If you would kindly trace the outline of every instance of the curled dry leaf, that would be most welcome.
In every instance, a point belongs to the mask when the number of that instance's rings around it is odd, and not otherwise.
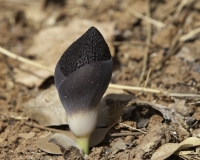
[[[65,159],[71,159],[73,157],[75,159],[84,159],[83,156],[84,156],[84,152],[82,148],[78,145],[71,139],[68,137],[64,135],[59,133],[56,133],[52,136],[51,137],[48,142],[54,143],[55,144],[59,146],[62,153]]]
[[[197,160],[199,159],[200,149],[200,147],[196,147],[195,150],[185,151],[174,152],[176,153],[174,154],[182,158],[183,159],[190,160],[194,160],[192,159]]]
[[[136,103],[139,107],[139,105],[146,106],[144,105],[150,106],[158,111],[163,115],[164,119],[169,120],[176,124],[183,126],[184,128],[188,128],[187,127],[185,123],[185,117],[174,109],[172,110],[168,107],[165,106],[161,104],[158,104],[154,102],[143,101],[136,99],[138,100],[134,100],[130,103],[134,104]]]
[[[188,138],[182,142],[180,143],[168,143],[163,145],[159,148],[156,151],[152,156],[151,160],[162,160],[167,158],[171,155],[175,153],[177,151],[185,150],[191,147],[193,147],[200,146],[200,138],[195,137],[191,137],[189,138]],[[179,153],[181,154],[180,151]]]
[[[126,94],[124,91],[125,90],[120,89],[116,89],[108,88],[103,96],[103,97],[99,105],[99,109],[98,118],[97,127],[104,127],[112,125],[115,122],[108,122],[108,118],[109,114],[111,114],[112,112],[109,113],[110,107],[107,105],[106,100],[111,99],[117,101],[115,100],[124,101],[131,100],[135,97],[134,96]],[[121,113],[117,115],[120,117],[121,115]],[[120,118],[115,118],[118,119]]]
[[[71,146],[69,147],[62,152],[64,159],[65,160],[85,160],[87,156],[86,154],[84,157],[80,154],[80,153],[79,149],[73,146]]]

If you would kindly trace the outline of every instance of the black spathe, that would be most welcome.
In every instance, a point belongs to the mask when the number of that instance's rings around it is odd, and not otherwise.
[[[111,78],[112,72],[112,58],[107,44],[100,32],[96,28],[92,27],[85,33],[68,48],[61,57],[56,66],[54,80],[55,78],[55,84],[59,94],[60,99],[69,117],[70,116],[76,113],[80,113],[87,112],[91,110],[96,108],[108,86]]]

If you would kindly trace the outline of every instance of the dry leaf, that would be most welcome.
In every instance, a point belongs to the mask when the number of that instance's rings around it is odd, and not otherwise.
[[[185,150],[191,147],[193,147],[200,146],[200,138],[192,137],[189,138],[180,143],[168,143],[163,145],[158,149],[156,151],[153,155],[151,159],[152,160],[162,160],[167,158],[175,152],[178,151]]]
[[[152,156],[153,151],[159,147],[161,145],[167,142],[169,142],[170,136],[169,131],[169,127],[165,124],[159,123],[152,127],[147,133],[141,140],[138,146],[132,150],[132,155],[133,155],[135,160],[140,160],[147,159]]]
[[[36,121],[40,124],[46,126],[59,125],[63,125],[67,124],[67,116],[64,108],[59,99],[57,91],[54,85],[48,89],[38,94],[36,98],[31,99],[23,104],[23,109],[26,114],[32,119]],[[115,89],[117,90],[108,88],[103,97],[103,98],[100,103],[99,116],[98,118],[97,127],[106,127],[107,125],[107,121],[108,117],[109,107],[107,106],[105,101],[108,99],[118,100],[125,101],[133,99],[134,96],[130,95],[126,95],[123,90]],[[111,122],[109,126],[113,124],[115,122]],[[121,115],[121,111],[118,117],[118,119]],[[116,94],[111,94],[111,93],[115,93]]]
[[[24,110],[24,111],[30,118],[35,120],[40,124],[45,126],[58,125],[67,124],[67,118],[65,110],[61,103],[56,89],[55,86],[53,86],[48,89],[42,92],[35,98],[34,98],[23,104]]]
[[[150,106],[161,113],[163,115],[164,119],[169,120],[171,120],[173,123],[178,124],[184,127],[185,128],[186,128],[188,127],[184,125],[186,125],[185,122],[185,117],[181,114],[175,110],[173,109],[172,111],[170,108],[160,104],[155,103],[157,102],[151,102],[138,100],[134,100],[130,103],[134,103],[132,104],[136,103],[139,107],[140,105],[144,106],[147,105],[145,106]]]
[[[127,147],[124,141],[120,138],[121,139],[119,139],[115,142],[112,144],[111,143],[112,147],[111,150],[112,154],[116,154],[118,152],[122,150],[125,150]]]
[[[175,155],[176,155],[182,158],[182,159],[189,160],[199,160],[200,152],[200,147],[196,147],[195,150],[187,151],[180,151],[175,153]]]
[[[74,20],[67,26],[57,26],[49,28],[45,28],[38,33],[38,34],[33,37],[34,41],[33,45],[29,48],[26,54],[26,56],[36,56],[35,62],[38,63],[42,64],[48,67],[54,71],[56,63],[67,48],[78,38],[84,33],[92,26],[95,26],[102,34],[107,42],[110,42],[114,33],[114,23],[104,22],[106,23],[100,23],[88,20]],[[21,63],[19,67],[14,69],[15,73],[14,78],[15,76],[15,81],[23,84],[30,87],[35,86],[40,86],[43,81],[47,78],[53,75],[53,72],[51,73],[48,71],[43,70],[24,63]]]
[[[109,102],[110,110],[109,112],[107,122],[106,120],[108,127],[106,128],[96,128],[91,135],[90,140],[90,147],[96,146],[97,145],[102,142],[102,141],[106,135],[110,128],[111,128],[117,123],[121,116],[128,103],[132,98],[133,97],[132,95],[131,99],[129,95],[127,95],[127,98],[124,94],[123,96],[119,94],[113,95],[115,94],[109,95],[111,94],[107,95],[104,97],[108,96],[109,98],[120,99],[120,96],[123,100],[127,100],[126,101],[114,100],[111,101],[113,102]],[[58,152],[58,147],[53,147],[54,143],[49,146],[48,145],[48,138],[49,140],[50,136],[47,137],[38,139],[37,142],[38,147],[42,150],[49,153],[54,154],[61,154],[61,152]],[[59,131],[66,136],[75,141],[75,136],[69,131]],[[64,142],[65,144],[65,141],[59,141],[62,143]],[[63,146],[64,146],[64,144],[60,144]],[[55,153],[54,151],[55,148]]]
[[[18,136],[27,140],[35,136],[35,132],[31,132],[27,133],[19,133]]]
[[[36,143],[38,147],[39,148],[44,151],[51,154],[62,154],[59,147],[57,145],[50,143],[48,143],[48,142],[52,135],[48,135],[47,137],[39,138]]]
[[[181,99],[175,98],[173,96],[173,98],[175,102],[175,103],[170,104],[169,107],[170,109],[174,109],[178,112],[187,117],[190,115],[191,115],[191,114],[193,111],[192,107],[188,106],[185,105],[186,100],[185,99]]]
[[[123,105],[123,107],[119,107],[117,110],[118,112],[114,115],[116,116],[113,121],[109,121],[108,123],[108,116],[113,113],[115,109],[109,113],[110,107],[114,107],[112,105],[109,107],[106,102],[106,101],[110,99],[114,101],[125,101],[129,101],[135,98],[136,97],[132,95],[128,95],[128,94],[123,91],[125,90],[120,89],[116,89],[108,88],[105,93],[99,105],[100,105],[99,115],[98,118],[97,127],[103,127],[110,126],[114,123],[116,119],[119,119],[122,114],[122,110],[124,110],[126,105]],[[116,107],[120,105],[118,104],[117,104]],[[112,102],[114,103],[116,102]],[[111,119],[111,116],[110,117]]]
[[[105,128],[98,128],[93,131],[90,138],[90,147],[93,147],[97,145],[102,142],[105,137],[107,133],[116,123],[115,123],[109,127]]]

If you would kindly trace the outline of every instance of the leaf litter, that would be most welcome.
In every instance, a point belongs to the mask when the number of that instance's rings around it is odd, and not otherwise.
[[[50,0],[29,2],[19,0],[15,1],[1,1],[0,6],[0,33],[1,37],[0,42],[1,46],[21,56],[47,66],[52,72],[32,67],[5,56],[0,55],[0,112],[0,159],[35,159],[59,159],[74,153],[78,153],[76,149],[72,147],[62,155],[54,155],[41,151],[35,143],[41,135],[55,133],[55,131],[50,132],[37,117],[33,117],[22,109],[22,103],[32,98],[36,99],[42,90],[39,86],[43,83],[48,89],[47,79],[52,75],[56,59],[66,48],[69,39],[69,44],[77,38],[70,39],[77,34],[72,31],[84,32],[85,20],[100,25],[105,25],[105,32],[101,31],[104,36],[112,38],[107,40],[114,56],[114,63],[112,83],[137,86],[141,75],[143,66],[146,65],[146,74],[151,66],[152,71],[147,81],[142,80],[140,87],[147,87],[173,93],[181,93],[199,95],[200,79],[199,72],[200,68],[199,61],[199,1],[183,1],[179,0],[173,1],[150,1],[150,5],[145,1],[138,0],[134,1],[108,1],[104,3],[87,1],[70,1],[66,3],[59,1],[54,2]],[[124,159],[129,160],[135,157],[139,159],[150,159],[159,152],[159,148],[169,144],[182,146],[178,150],[172,149],[163,156],[169,159],[198,159],[199,151],[198,140],[182,143],[191,138],[199,138],[199,127],[200,113],[198,97],[171,97],[143,92],[130,91],[126,88],[121,94],[128,93],[133,96],[131,102],[119,102],[120,95],[106,99],[102,105],[106,106],[100,115],[107,115],[108,123],[105,119],[100,121],[97,129],[104,129],[102,136],[96,143],[97,147],[92,147],[87,159]],[[61,125],[67,121],[55,119],[57,121],[44,121],[45,126],[55,124],[58,132],[64,134]],[[120,138],[121,149],[111,152],[112,145]],[[27,140],[18,136],[21,132],[28,134],[32,132],[36,135]],[[152,26],[150,32],[151,44],[144,43],[148,38],[149,22]],[[64,132],[73,140],[73,134],[65,128]],[[43,99],[40,103],[48,108],[50,104]],[[148,48],[146,64],[144,64],[145,48]],[[109,108],[114,104],[114,112],[109,116]],[[33,125],[27,125],[30,119],[21,117],[30,117]],[[146,4],[151,13],[147,15]],[[33,102],[30,107],[37,108]],[[66,33],[70,36],[66,36],[58,32]],[[65,30],[71,25],[71,30]],[[123,112],[118,117],[117,112]],[[131,142],[129,146],[126,141]],[[122,106],[123,110],[118,106]]]
[[[125,110],[129,101],[131,100],[133,96],[122,94],[120,93],[124,93],[123,90],[119,90],[115,92],[121,94],[109,94],[114,90],[110,90],[108,89],[104,95],[103,102],[107,100],[105,99],[112,99],[112,103],[110,102],[108,106],[110,107],[109,112],[105,115],[101,115],[101,120],[103,116],[105,120],[106,118],[106,125],[105,123],[106,128],[96,128],[91,135],[90,142],[90,147],[96,146],[97,145],[102,142],[105,137],[107,133],[119,120],[122,114]],[[58,151],[58,147],[55,146],[51,144],[52,145],[48,145],[48,142],[50,138],[51,140],[51,135],[46,137],[39,138],[37,141],[37,144],[40,149],[52,154],[60,154],[62,153]],[[59,137],[57,133],[56,132],[57,136],[53,136],[55,135],[55,133],[52,137],[55,137],[54,138],[54,143],[59,146],[63,146],[68,147],[66,148],[62,147],[62,148],[67,149],[70,146],[65,146],[66,140],[68,139],[75,140],[75,136],[69,131],[60,131],[61,134],[59,134],[63,136]],[[64,140],[60,140],[60,138],[61,138]],[[75,147],[77,146],[72,145]],[[60,116],[56,117],[59,118],[59,117]],[[47,115],[50,116],[52,115]],[[71,145],[71,140],[70,143]],[[54,151],[55,148],[55,153]],[[121,102],[120,100],[121,98]],[[58,138],[58,142],[57,140]]]

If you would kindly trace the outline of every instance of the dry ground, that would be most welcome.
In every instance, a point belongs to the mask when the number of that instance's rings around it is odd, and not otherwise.
[[[158,148],[168,143],[180,143],[191,137],[197,137],[196,143],[200,135],[199,125],[200,115],[199,101],[200,81],[200,1],[196,0],[131,0],[122,1],[118,0],[109,1],[71,0],[37,0],[33,1],[23,0],[0,0],[0,46],[18,55],[42,64],[53,69],[55,65],[55,59],[52,55],[57,54],[61,55],[68,46],[85,31],[84,26],[93,25],[103,29],[102,33],[109,45],[114,61],[113,74],[111,83],[124,85],[145,87],[161,91],[161,93],[140,92],[128,89],[125,92],[135,97],[134,100],[124,102],[120,99],[110,99],[105,102],[109,105],[116,104],[126,106],[124,113],[117,124],[110,130],[104,140],[99,144],[91,149],[88,159],[137,159],[151,159],[153,154],[158,153]],[[4,55],[0,53],[0,159],[9,160],[17,160],[32,159],[36,160],[63,159],[61,155],[50,154],[39,149],[36,142],[39,137],[46,135],[51,131],[35,120],[23,111],[23,103],[36,96],[53,85],[53,74],[45,69],[34,67]],[[165,158],[172,159],[200,159],[199,142],[195,145],[194,140],[186,143],[188,147],[179,149],[189,151],[182,154],[176,151],[176,155],[170,155],[178,149],[173,149]],[[56,129],[66,129],[67,126],[57,126]],[[79,29],[80,33],[75,36]]]

